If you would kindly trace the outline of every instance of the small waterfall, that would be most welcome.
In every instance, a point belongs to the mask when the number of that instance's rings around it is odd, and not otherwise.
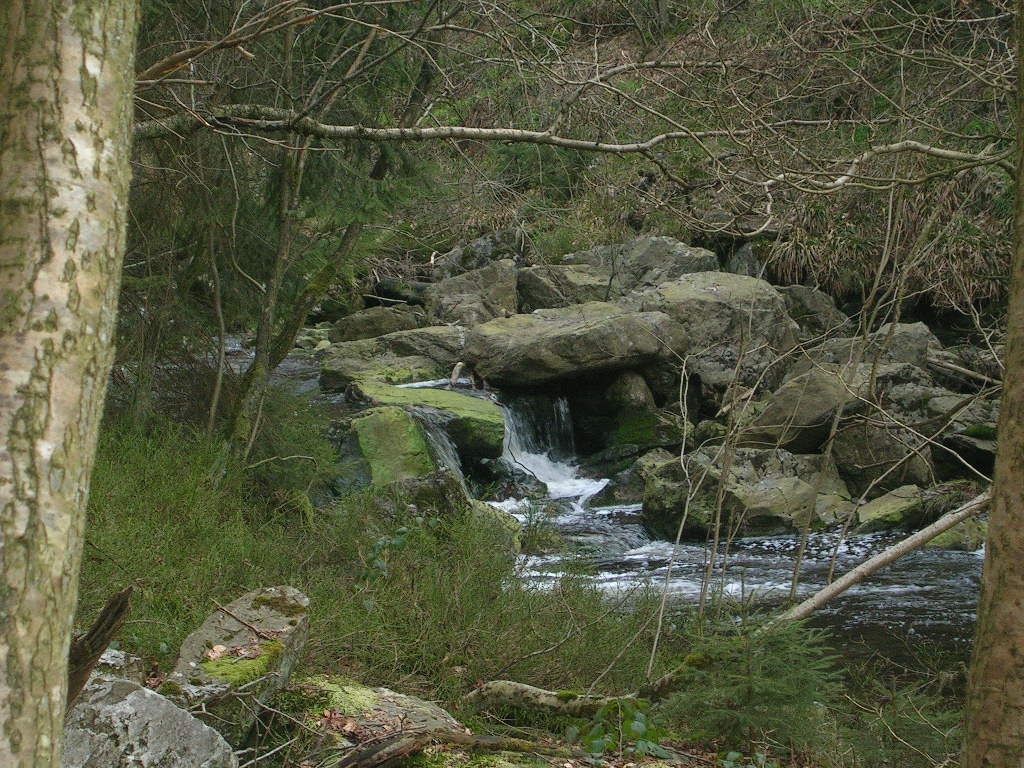
[[[451,472],[458,480],[460,484],[465,485],[465,479],[456,447],[448,435],[443,422],[438,412],[430,408],[410,407],[409,409],[419,422],[423,429],[435,461],[443,468]]]
[[[567,398],[563,397],[552,398],[544,395],[517,395],[502,398],[505,408],[506,433],[502,460],[509,465],[526,471],[545,484],[551,499],[576,499],[574,506],[581,510],[589,499],[606,485],[608,481],[580,477],[574,461],[575,455],[571,415]]]

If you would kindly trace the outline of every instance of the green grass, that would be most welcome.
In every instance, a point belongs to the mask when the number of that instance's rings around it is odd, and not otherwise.
[[[484,680],[506,678],[551,689],[621,694],[636,689],[644,679],[654,632],[657,596],[641,591],[611,601],[580,576],[566,576],[544,590],[521,581],[502,526],[470,509],[409,511],[406,500],[381,491],[363,491],[305,515],[279,504],[260,481],[232,465],[222,444],[168,424],[147,434],[109,423],[102,434],[93,482],[80,595],[79,623],[86,625],[107,597],[130,582],[137,586],[131,615],[120,637],[122,647],[169,667],[182,640],[215,608],[256,587],[290,583],[311,597],[311,639],[298,673],[342,675],[440,701],[478,728],[494,728],[493,721],[458,709],[460,697]],[[653,672],[656,677],[684,660],[679,691],[650,709],[652,720],[680,737],[756,751],[765,749],[833,768],[888,764],[909,765],[956,749],[958,704],[947,692],[920,680],[943,679],[944,672],[897,684],[880,673],[851,675],[850,698],[838,697],[836,667],[818,634],[791,623],[763,632],[753,620],[729,621],[718,627],[697,626],[686,613],[669,616]],[[547,714],[503,712],[517,722],[558,732],[594,726]]]

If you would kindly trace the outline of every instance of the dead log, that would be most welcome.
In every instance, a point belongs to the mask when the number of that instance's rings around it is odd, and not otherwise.
[[[73,638],[69,652],[68,685],[66,704],[66,711],[69,711],[88,680],[92,670],[126,619],[130,606],[130,599],[133,589],[129,587],[110,598],[88,631]]]
[[[510,706],[531,709],[544,709],[573,717],[591,717],[604,707],[617,701],[636,698],[631,695],[616,697],[605,697],[567,692],[555,692],[508,680],[489,681],[466,695],[464,701],[483,708],[492,708],[496,706]]]

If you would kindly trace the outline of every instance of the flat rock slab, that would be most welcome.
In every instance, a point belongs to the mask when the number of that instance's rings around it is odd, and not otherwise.
[[[252,591],[212,613],[200,628],[187,637],[182,645],[177,665],[158,690],[181,705],[190,708],[202,705],[210,723],[233,744],[241,744],[253,724],[260,704],[268,703],[278,691],[286,685],[296,662],[305,646],[309,631],[308,597],[288,585]]]
[[[382,404],[431,409],[443,424],[446,432],[455,444],[463,461],[470,461],[482,458],[497,458],[501,456],[505,430],[503,410],[490,399],[462,394],[456,391],[431,388],[406,388],[369,382],[360,386],[364,396]]]
[[[492,320],[471,330],[468,337],[465,358],[485,381],[498,385],[530,387],[583,376],[596,372],[631,369],[646,363],[684,353],[687,341],[678,323],[661,312],[634,312],[606,302],[590,302],[570,307],[538,311],[531,314]]]
[[[231,748],[222,735],[161,695],[129,680],[94,676],[82,692],[65,723],[62,768],[237,768],[238,762]]]
[[[321,758],[332,748],[343,752],[408,740],[418,749],[434,738],[444,741],[446,736],[463,736],[471,732],[446,711],[434,703],[385,688],[373,688],[339,677],[326,675],[305,679],[292,686],[291,691],[305,699],[307,711],[301,716],[308,729],[317,735],[311,741]]]
[[[447,377],[456,363],[462,359],[467,329],[455,326],[429,326],[386,334],[375,338],[333,344],[324,352],[320,381],[323,391],[339,391],[355,381],[378,381],[397,384]]]

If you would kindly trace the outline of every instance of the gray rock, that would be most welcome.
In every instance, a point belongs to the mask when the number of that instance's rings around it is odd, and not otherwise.
[[[147,665],[144,659],[119,650],[109,648],[104,651],[94,669],[93,674],[105,677],[127,679],[145,686],[148,673]]]
[[[366,339],[420,327],[426,324],[424,311],[420,308],[407,305],[389,307],[377,306],[359,311],[338,320],[329,332],[329,340],[333,343]]]
[[[831,462],[821,455],[797,455],[781,449],[771,450],[740,448],[735,451],[725,483],[723,510],[728,525],[743,533],[763,533],[791,531],[807,523],[812,525],[831,524],[846,518],[853,510],[848,490]],[[676,458],[647,470],[643,507],[644,524],[657,533],[674,538],[686,499],[690,498],[684,534],[703,534],[712,522],[719,488],[723,476],[721,455],[713,449],[703,448],[688,454],[681,463]]]
[[[833,444],[833,457],[841,475],[854,493],[859,496],[866,493],[871,498],[908,484],[915,484],[924,487],[932,484],[935,478],[932,466],[931,451],[924,438],[893,422],[884,420],[884,412],[866,417],[856,416],[843,422]]]
[[[434,324],[457,323],[467,327],[471,327],[491,319],[517,313],[518,307],[516,266],[512,260],[500,260],[479,269],[470,271],[444,280],[431,286],[424,291],[424,301],[429,316]]]
[[[764,280],[721,272],[699,272],[631,294],[623,303],[640,310],[664,312],[679,323],[689,340],[691,372],[697,373],[705,384],[722,390],[732,382],[737,366],[739,383],[749,386],[762,383],[772,388],[780,381],[786,370],[780,359],[796,345],[798,328],[787,312],[786,305],[777,291]]]
[[[750,405],[744,412],[742,442],[747,445],[764,446],[778,446],[801,452],[817,451],[828,436],[836,409],[842,407],[845,414],[876,410],[870,403],[885,402],[885,410],[879,409],[879,417],[894,423],[918,423],[931,416],[927,410],[920,414],[899,408],[900,398],[911,400],[921,393],[936,394],[926,384],[929,380],[926,371],[906,363],[892,363],[877,365],[861,364],[857,366],[821,363],[801,374],[788,378],[774,393]]]
[[[309,636],[308,598],[295,588],[285,586],[253,590],[213,613],[182,644],[178,660],[172,672],[160,686],[159,692],[181,705],[190,709],[202,705],[204,718],[233,744],[243,743],[259,712],[259,704],[267,704],[286,684]]]
[[[755,254],[751,242],[745,242],[729,256],[724,266],[724,271],[756,278],[764,278],[764,267]]]
[[[219,733],[161,695],[130,680],[93,675],[65,721],[62,768],[237,768],[238,762],[230,746]]]
[[[800,329],[800,337],[803,341],[835,335],[850,328],[850,319],[836,307],[832,298],[823,292],[808,286],[794,285],[776,288],[784,300],[791,318],[797,323]]]
[[[857,511],[858,523],[856,533],[864,533],[897,528],[909,528],[914,517],[919,517],[923,504],[921,489],[916,485],[911,484],[899,487],[859,507]]]
[[[798,375],[817,365],[826,363],[847,364],[859,357],[860,363],[906,363],[923,370],[927,367],[927,358],[930,351],[941,349],[941,344],[924,323],[910,324],[886,324],[868,336],[866,341],[859,337],[834,338],[806,351],[802,359],[796,362],[789,371],[790,376]]]
[[[611,275],[608,296],[612,298],[625,295],[634,290],[655,285],[691,273],[717,270],[719,266],[717,256],[709,250],[692,247],[669,237],[640,237],[623,244],[601,246],[585,251],[565,255],[562,259],[563,264],[573,265],[586,264],[602,268]]]
[[[492,384],[508,386],[535,386],[597,372],[630,369],[661,358],[668,358],[685,350],[685,337],[677,323],[661,312],[632,312],[615,305],[601,302],[592,302],[562,309],[540,310],[531,314],[493,320],[470,330],[464,357],[479,375]]]
[[[569,265],[536,266],[519,270],[517,288],[520,312],[527,313],[540,309],[563,307],[591,301],[604,301],[609,299],[611,272],[604,267],[587,264]]]
[[[434,277],[441,280],[485,267],[494,261],[502,259],[512,259],[518,263],[523,259],[526,253],[528,242],[522,229],[517,228],[501,231],[475,239],[467,244],[455,247],[450,251],[436,258],[434,262]]]
[[[456,326],[431,326],[393,333],[375,338],[333,344],[323,354],[320,382],[323,391],[338,391],[356,381],[373,380],[396,384],[447,378],[455,364],[463,358],[466,330]]]

